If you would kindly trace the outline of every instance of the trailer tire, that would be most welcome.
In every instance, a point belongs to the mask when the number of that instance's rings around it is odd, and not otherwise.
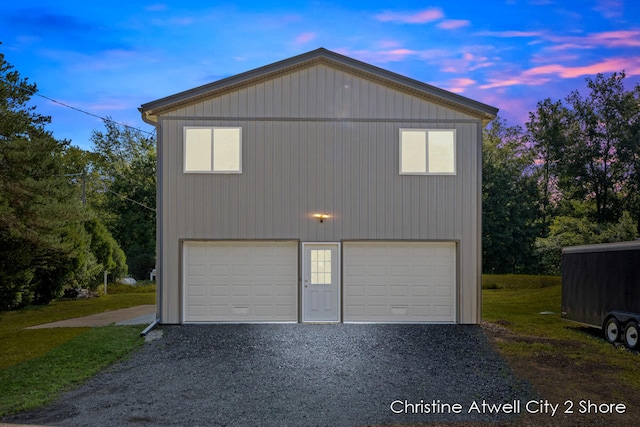
[[[624,339],[626,347],[632,350],[638,349],[640,342],[638,322],[631,320],[625,325]]]
[[[605,337],[608,342],[613,344],[620,340],[622,333],[620,322],[613,316],[608,318],[605,322],[604,327],[604,333]]]

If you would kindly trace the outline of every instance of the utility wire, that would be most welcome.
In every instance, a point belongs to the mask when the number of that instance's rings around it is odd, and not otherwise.
[[[129,198],[110,189],[105,186],[104,188],[105,190],[114,194],[122,198],[137,204],[145,208],[154,212],[156,212],[156,209],[145,205],[144,204],[137,201]]]
[[[16,88],[48,100],[59,105],[102,120],[108,122],[141,132],[150,135],[155,134],[156,128],[152,131],[147,131],[119,122],[91,113],[81,109],[56,100],[47,96],[41,94],[36,91],[25,88],[3,78],[0,78],[2,82]],[[109,189],[105,185],[104,189],[124,199],[137,204],[156,213],[156,209],[148,206],[135,200],[129,198],[114,191]],[[82,175],[86,177],[86,172],[73,174],[68,174],[62,175],[69,177]],[[86,203],[84,194],[85,188],[85,181],[83,178],[83,204]]]
[[[3,78],[0,80],[4,83],[9,85],[15,88],[22,90],[31,94],[48,100],[59,105],[79,112],[102,120],[108,122],[115,124],[150,135],[155,134],[155,127],[153,131],[146,131],[133,126],[128,125],[124,123],[118,122],[108,118],[104,117],[98,115],[81,109],[67,104],[44,95],[43,95],[36,91],[25,88],[7,80]]]

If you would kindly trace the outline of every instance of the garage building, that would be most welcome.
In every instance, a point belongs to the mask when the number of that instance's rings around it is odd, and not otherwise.
[[[324,49],[320,49],[142,105],[142,119],[158,128],[158,317],[163,324],[230,322],[476,323],[480,322],[481,262],[481,149],[483,127],[496,116],[498,109]]]

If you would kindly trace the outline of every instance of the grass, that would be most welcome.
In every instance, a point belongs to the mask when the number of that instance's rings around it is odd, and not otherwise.
[[[63,328],[27,330],[26,327],[98,313],[106,311],[147,304],[155,304],[155,292],[148,292],[141,293],[114,293],[86,300],[75,300],[57,301],[45,306],[34,306],[19,310],[0,313],[0,340],[3,344],[0,348],[0,369],[4,368],[41,356],[56,347],[87,331],[87,328]]]
[[[102,369],[129,354],[133,349],[142,345],[143,340],[140,336],[140,326],[107,326],[87,330],[55,348],[42,356],[0,370],[0,416],[38,407],[52,401],[60,392],[78,384],[97,373]]]
[[[496,275],[490,275],[486,274],[482,276],[482,289],[522,289],[526,288],[533,289],[542,288],[561,285],[561,277],[557,276],[537,275],[518,275],[514,274]]]
[[[108,294],[93,299],[56,301],[46,306],[34,306],[19,310],[0,313],[0,410],[0,416],[41,405],[52,399],[61,391],[88,378],[115,361],[123,357],[143,342],[139,335],[141,326],[110,326],[98,328],[75,328],[23,329],[31,326],[144,304],[155,304],[155,290],[153,286],[108,285]]]
[[[561,289],[560,278],[547,277],[542,278],[522,276],[518,277],[508,276],[495,278],[491,276],[492,283],[504,284],[500,289],[483,289],[483,319],[487,321],[505,326],[518,336],[514,339],[498,342],[498,347],[508,360],[525,364],[529,361],[545,359],[550,360],[563,360],[575,367],[601,367],[601,369],[593,368],[594,382],[614,380],[619,382],[621,392],[632,390],[640,391],[640,362],[638,354],[614,346],[603,339],[599,330],[580,326],[561,319]],[[548,282],[549,286],[540,286]]]

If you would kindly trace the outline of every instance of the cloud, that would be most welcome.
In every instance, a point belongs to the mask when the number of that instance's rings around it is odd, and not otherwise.
[[[521,76],[510,76],[510,78],[499,78],[489,79],[489,83],[480,86],[480,89],[491,89],[507,87],[512,86],[518,86],[522,85],[531,86],[537,86],[542,85],[549,82],[550,78],[537,78],[529,76]]]
[[[533,37],[539,37],[544,34],[541,32],[536,32],[514,31],[482,31],[475,34],[479,36],[484,36],[506,38]]]
[[[595,6],[593,10],[601,14],[605,18],[610,19],[617,18],[623,16],[623,12],[624,6],[622,0],[599,0],[597,5]]]
[[[443,18],[444,14],[440,8],[431,8],[417,12],[384,12],[375,16],[375,19],[382,22],[391,22],[413,24],[420,24],[427,23],[439,20]]]
[[[148,6],[145,7],[145,10],[148,11],[153,12],[164,11],[168,9],[167,5],[165,4],[158,3],[156,4],[152,4]]]
[[[560,44],[550,47],[551,50],[587,49],[598,47],[616,48],[621,47],[636,47],[640,46],[640,30],[618,30],[598,33],[594,33],[583,36],[573,36],[567,37],[555,36],[549,37],[549,40]]]
[[[378,43],[380,47],[387,49],[393,48],[397,48],[403,45],[402,44],[402,43],[398,41],[392,40],[383,40]]]
[[[460,28],[465,27],[470,25],[470,21],[466,20],[446,20],[437,24],[437,27],[442,29],[451,30]]]
[[[457,53],[442,49],[414,50],[400,47],[393,43],[388,49],[368,50],[353,50],[346,48],[333,49],[333,50],[346,56],[352,57],[368,63],[378,63],[398,62],[412,58],[422,60],[429,63],[440,64],[444,58],[450,57]]]
[[[517,75],[509,75],[502,78],[496,78],[490,79],[488,83],[480,86],[481,89],[489,89],[519,85],[534,86],[538,86],[549,82],[554,76],[565,79],[569,79],[601,73],[607,73],[618,72],[624,70],[628,76],[636,75],[640,75],[640,57],[633,58],[610,58],[588,65],[570,67],[558,64],[551,64],[532,68],[524,71]]]
[[[584,66],[572,67],[566,67],[562,65],[552,64],[538,67],[528,70],[523,73],[524,76],[530,76],[555,74],[563,78],[573,78],[588,75],[594,75],[600,73],[616,72],[624,70],[629,75],[640,75],[640,57],[636,58],[610,58],[594,64]]]
[[[371,53],[377,58],[377,62],[395,62],[402,61],[406,58],[410,56],[414,56],[419,53],[416,51],[404,48],[398,48],[396,49],[384,50]]]
[[[298,45],[300,45],[305,44],[315,39],[316,37],[316,33],[312,32],[307,32],[299,34],[296,38],[295,37],[294,43]]]
[[[179,17],[175,16],[167,19],[153,19],[149,22],[157,26],[164,27],[187,27],[192,25],[196,23],[196,18],[188,16]]]
[[[463,93],[469,85],[470,86],[474,85],[477,83],[475,80],[467,78],[457,78],[451,80],[448,90],[455,93]]]

